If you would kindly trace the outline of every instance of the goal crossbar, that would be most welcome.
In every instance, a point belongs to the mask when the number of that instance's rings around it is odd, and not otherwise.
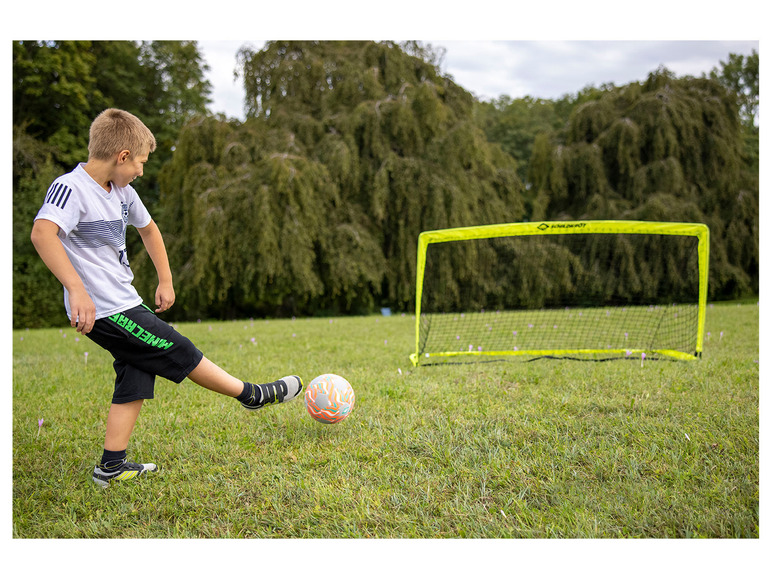
[[[423,232],[419,235],[417,247],[415,331],[415,351],[409,356],[414,366],[419,365],[421,312],[427,249],[432,244],[455,241],[517,236],[587,234],[593,233],[692,236],[698,239],[698,263],[699,281],[696,348],[694,355],[676,350],[664,349],[653,349],[648,352],[683,360],[693,360],[702,354],[707,297],[709,253],[709,228],[703,223],[657,222],[620,220],[589,220],[585,221],[552,221],[500,224],[443,229]],[[460,356],[564,356],[572,354],[589,354],[614,353],[627,355],[646,354],[646,350],[546,349],[528,350],[528,349],[509,351],[429,352],[424,357],[450,358]]]

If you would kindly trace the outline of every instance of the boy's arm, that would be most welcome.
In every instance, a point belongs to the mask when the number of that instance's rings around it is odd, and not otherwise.
[[[37,219],[34,224],[31,235],[31,240],[42,260],[50,270],[66,289],[69,295],[71,322],[71,326],[84,335],[90,332],[93,328],[95,320],[95,306],[87,292],[81,279],[72,265],[58,236],[59,226],[53,222],[45,219]]]
[[[175,300],[175,293],[173,288],[172,275],[164,242],[159,229],[155,222],[152,219],[149,224],[143,228],[137,228],[139,232],[147,252],[155,266],[158,276],[159,284],[155,296],[155,305],[159,307],[154,312],[159,313],[168,310],[173,304]]]

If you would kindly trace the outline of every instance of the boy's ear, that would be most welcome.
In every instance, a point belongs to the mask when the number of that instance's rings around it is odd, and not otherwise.
[[[118,164],[121,164],[126,162],[131,156],[131,154],[129,150],[123,150],[119,152],[117,156],[117,160]]]

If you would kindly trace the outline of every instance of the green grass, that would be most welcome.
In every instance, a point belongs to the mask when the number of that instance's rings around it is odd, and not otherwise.
[[[90,482],[90,472],[100,453],[114,376],[109,355],[70,329],[13,331],[13,538],[338,538],[759,537],[759,307],[755,304],[714,305],[708,312],[704,358],[698,362],[620,361],[599,363],[549,360],[412,368],[408,359],[414,344],[412,316],[190,323],[177,325],[214,361],[241,378],[260,382],[297,372],[307,381],[328,371],[344,375],[353,385],[358,399],[350,418],[336,426],[313,422],[300,400],[250,413],[233,400],[205,391],[187,380],[180,385],[158,379],[155,399],[145,403],[129,448],[131,459],[158,462],[160,470],[144,479],[102,490]]]

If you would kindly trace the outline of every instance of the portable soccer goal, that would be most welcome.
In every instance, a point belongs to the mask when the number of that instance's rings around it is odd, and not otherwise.
[[[692,360],[701,357],[707,297],[709,250],[709,230],[705,224],[631,221],[565,221],[504,224],[456,228],[422,232],[418,238],[416,294],[415,350],[409,357],[415,365],[506,359],[549,357],[599,360],[620,358]]]

